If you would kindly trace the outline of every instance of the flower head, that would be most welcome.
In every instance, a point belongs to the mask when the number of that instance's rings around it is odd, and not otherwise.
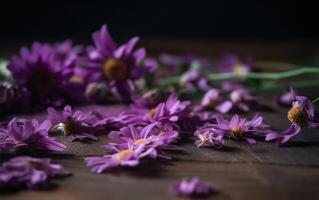
[[[26,187],[30,189],[36,189],[46,185],[49,179],[53,177],[63,175],[67,175],[67,174],[62,165],[56,164],[52,164],[50,159],[44,158],[44,159],[25,156],[15,157],[10,160],[3,163],[0,167],[0,191],[3,189],[11,188]]]
[[[83,140],[87,139],[96,140],[98,139],[94,136],[95,132],[93,125],[97,122],[97,120],[96,116],[91,113],[93,112],[86,113],[80,112],[82,111],[77,111],[73,113],[71,107],[71,106],[66,105],[62,113],[57,112],[54,108],[51,107],[47,109],[48,114],[48,118],[50,121],[53,127],[51,130],[55,130],[60,131],[72,141],[77,140]]]
[[[10,151],[12,149],[21,149],[42,150],[59,151],[57,152],[63,151],[66,147],[64,144],[57,142],[55,138],[48,136],[48,132],[51,127],[51,123],[48,119],[40,124],[38,120],[34,119],[30,120],[19,119],[13,118],[9,123],[7,127],[2,134],[2,140],[0,137],[0,142],[6,143],[6,145],[11,148],[6,150]]]
[[[178,133],[175,129],[175,127],[173,127],[168,123],[155,122],[143,127],[131,125],[127,127],[122,128],[118,131],[114,131],[109,134],[109,137],[116,143],[110,143],[104,146],[108,149],[112,150],[118,146],[132,146],[132,148],[137,148],[142,145],[149,149],[154,149],[149,155],[150,157],[155,158],[159,155],[158,151],[168,146],[177,139]]]
[[[66,100],[71,100],[76,95],[68,95],[70,92],[69,88],[74,87],[70,80],[74,72],[74,68],[75,66],[68,62],[58,59],[56,55],[57,53],[53,47],[47,44],[43,44],[34,42],[30,50],[24,47],[20,50],[20,56],[13,56],[7,68],[11,71],[15,84],[22,88],[26,88],[32,95],[33,100],[36,102],[58,106],[62,104]]]
[[[190,196],[188,197],[197,196],[207,196],[217,191],[217,187],[201,180],[197,177],[192,177],[191,179],[174,182],[172,183],[171,188],[172,192],[176,195],[183,196]]]
[[[291,92],[292,102],[292,106],[288,112],[287,115],[288,119],[291,123],[290,127],[286,130],[280,133],[274,132],[268,133],[266,136],[265,140],[268,141],[273,140],[277,140],[279,144],[282,144],[288,141],[296,136],[300,133],[301,129],[302,128],[306,127],[311,128],[319,128],[319,119],[315,118],[315,107],[311,100],[310,100],[305,96],[296,96],[295,92],[292,88]]]
[[[85,161],[88,167],[91,167],[91,171],[94,173],[101,173],[105,171],[115,167],[122,166],[134,167],[138,165],[139,163],[139,159],[148,155],[152,150],[153,149],[146,150],[145,152],[145,146],[141,144],[138,148],[134,148],[131,146],[114,146],[114,149],[115,153],[108,155],[103,156],[89,157],[85,158]]]
[[[254,119],[249,120],[242,118],[237,115],[232,116],[232,117],[229,121],[224,119],[224,117],[220,115],[216,117],[217,121],[217,124],[216,129],[223,132],[226,136],[237,139],[243,139],[247,141],[248,143],[252,144],[256,143],[255,137],[256,138],[261,137],[266,135],[268,133],[272,131],[268,130],[269,126],[263,123],[263,117],[257,114],[252,118]]]
[[[120,46],[116,45],[108,31],[106,25],[103,25],[101,30],[94,32],[92,36],[94,43],[94,47],[88,47],[88,60],[84,62],[87,67],[87,81],[92,82],[105,80],[108,84],[114,90],[114,94],[120,98],[126,100],[131,98],[130,96],[133,89],[133,81],[140,79],[144,74],[155,70],[157,66],[152,60],[145,58],[146,54],[144,47],[136,50],[134,49],[139,39],[138,37],[134,37],[125,44]]]
[[[213,146],[211,147],[220,148],[224,145],[224,132],[217,129],[215,127],[208,124],[206,124],[195,131],[194,135],[199,139],[195,141],[195,145],[198,147]]]
[[[224,60],[220,67],[219,66],[219,71],[224,72],[231,72],[239,76],[240,76],[244,75],[252,70],[252,68],[250,64],[246,63],[241,63],[238,57],[239,56],[237,56],[233,54],[227,54],[224,58]]]

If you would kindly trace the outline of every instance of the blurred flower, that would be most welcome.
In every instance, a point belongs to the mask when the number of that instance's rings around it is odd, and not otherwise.
[[[255,138],[259,138],[262,137],[271,132],[273,131],[269,130],[269,126],[263,123],[263,117],[257,114],[250,120],[248,120],[244,118],[241,118],[237,115],[232,116],[232,117],[229,121],[224,119],[224,117],[220,115],[216,117],[217,123],[215,127],[216,130],[223,132],[224,135],[236,139],[242,139],[246,140],[249,144],[255,144],[256,142]]]
[[[131,93],[134,88],[133,82],[143,77],[147,73],[154,71],[158,65],[154,61],[146,58],[146,53],[144,48],[134,50],[134,48],[139,39],[138,37],[134,37],[125,44],[121,46],[116,45],[108,31],[106,25],[103,25],[101,29],[93,33],[92,36],[95,47],[88,47],[88,60],[83,62],[86,67],[86,77],[88,82],[95,82],[105,80],[110,88],[112,88],[115,95],[124,100],[131,100]]]
[[[207,79],[204,75],[201,74],[201,67],[200,63],[196,62],[193,62],[189,69],[181,75],[180,80],[180,84],[183,88],[184,87],[189,90],[200,89],[204,91],[207,91],[210,87],[209,83]]]
[[[241,63],[237,55],[233,54],[229,54],[225,55],[223,62],[219,67],[219,72],[231,72],[239,76],[242,76],[252,71],[252,69],[251,65],[247,63],[245,64]]]
[[[217,129],[209,124],[206,124],[195,131],[194,135],[199,139],[195,141],[195,145],[198,147],[207,146],[211,146],[216,148],[220,148],[223,147],[224,143],[225,143],[223,138],[224,138],[224,132]]]
[[[171,188],[172,192],[176,195],[183,196],[195,197],[198,196],[207,196],[217,191],[217,187],[201,180],[197,177],[192,177],[191,179],[175,182],[172,183]]]
[[[158,156],[162,157],[157,151],[166,147],[176,140],[178,136],[178,132],[168,123],[163,123],[155,122],[143,127],[131,125],[122,128],[118,131],[114,131],[109,134],[109,137],[116,143],[110,143],[104,147],[111,150],[119,146],[132,146],[133,148],[137,148],[142,145],[149,149],[154,149],[149,155],[150,157],[155,158]]]
[[[102,156],[90,157],[85,158],[86,165],[92,169],[90,170],[94,173],[101,173],[112,168],[120,166],[124,166],[133,167],[137,166],[140,162],[139,163],[139,159],[144,157],[148,155],[149,153],[153,151],[153,149],[151,149],[145,150],[145,145],[141,145],[136,148],[134,148],[131,146],[119,146],[113,149],[116,153],[109,155]]]
[[[133,106],[137,108],[136,109],[142,108],[146,108],[150,109],[156,107],[159,103],[163,102],[167,99],[168,95],[168,93],[166,92],[159,91],[155,89],[145,93],[143,96],[133,96],[133,102],[134,102]]]
[[[64,150],[66,147],[64,144],[57,142],[55,138],[48,136],[48,132],[51,127],[51,124],[49,120],[47,120],[40,124],[36,119],[29,120],[19,119],[13,118],[8,125],[4,130],[4,132],[0,138],[0,143],[6,143],[7,147],[6,151],[9,151],[13,149],[19,149],[42,150],[46,150],[55,151],[59,152]]]
[[[265,140],[268,141],[273,140],[277,140],[279,144],[282,144],[288,141],[299,134],[301,129],[301,128],[305,127],[312,128],[319,128],[319,119],[315,118],[315,107],[311,100],[310,100],[305,96],[296,96],[295,92],[292,88],[291,92],[291,96],[293,100],[291,109],[289,110],[287,115],[288,119],[291,123],[290,127],[286,130],[280,133],[274,132],[267,134]]]
[[[92,140],[97,140],[97,137],[95,135],[95,130],[93,126],[97,121],[97,120],[96,116],[91,113],[93,112],[86,113],[80,112],[82,111],[77,111],[73,113],[72,110],[71,106],[67,105],[64,109],[62,113],[57,112],[54,108],[51,107],[47,109],[48,115],[47,119],[48,118],[52,125],[51,131],[57,131],[61,132],[71,140],[71,141],[80,140],[80,141],[89,139]]]
[[[30,50],[24,47],[20,51],[20,56],[13,56],[8,66],[8,68],[12,73],[14,84],[22,88],[25,88],[29,91],[34,102],[39,102],[46,105],[60,106],[64,101],[72,99],[73,100],[78,100],[70,97],[78,96],[73,89],[71,96],[69,91],[74,88],[74,84],[69,81],[73,74],[75,66],[65,60],[61,60],[57,59],[55,50],[51,45],[34,42]]]
[[[41,187],[46,186],[49,179],[54,177],[68,174],[64,169],[62,165],[56,164],[51,164],[51,160],[46,158],[35,158],[26,156],[17,157],[13,158],[8,161],[4,162],[0,167],[0,191],[8,189],[6,188],[11,188],[26,187],[30,189],[36,189]]]

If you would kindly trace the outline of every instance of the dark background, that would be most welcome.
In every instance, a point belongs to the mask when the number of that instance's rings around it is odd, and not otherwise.
[[[318,40],[318,7],[313,4],[306,3],[302,1],[291,1],[287,2],[273,1],[242,1],[238,0],[206,1],[173,0],[169,1],[130,1],[126,2],[120,1],[97,1],[93,0],[87,1],[24,1],[13,0],[1,2],[0,21],[0,40],[21,40],[25,41],[42,40],[61,40],[67,38],[72,38],[82,40],[89,40],[91,32],[99,29],[102,24],[107,23],[115,39],[126,39],[131,36],[136,35],[146,38],[216,39],[233,40]]]

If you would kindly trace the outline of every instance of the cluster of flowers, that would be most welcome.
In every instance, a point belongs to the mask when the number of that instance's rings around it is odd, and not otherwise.
[[[204,95],[199,103],[191,105],[190,101],[180,101],[176,93],[161,90],[157,88],[148,92],[141,96],[138,91],[141,81],[158,67],[157,61],[146,57],[145,48],[134,49],[139,39],[135,36],[124,45],[115,44],[105,25],[99,30],[92,34],[94,44],[85,48],[81,46],[75,46],[69,41],[52,45],[39,43],[34,43],[30,49],[22,48],[19,56],[13,56],[7,67],[12,75],[12,85],[0,83],[0,106],[9,109],[19,104],[22,108],[31,105],[54,106],[47,108],[48,115],[46,121],[40,122],[36,119],[31,120],[14,118],[7,123],[0,125],[0,154],[16,151],[49,151],[62,152],[67,147],[55,138],[53,134],[62,134],[71,141],[98,140],[98,134],[107,135],[111,141],[102,147],[107,151],[106,155],[85,158],[85,162],[93,173],[101,173],[120,166],[135,167],[145,159],[170,159],[165,150],[174,149],[177,139],[193,136],[196,147],[207,147],[222,148],[227,138],[246,141],[250,144],[255,144],[257,140],[277,140],[279,144],[283,144],[300,133],[302,127],[319,128],[319,120],[315,118],[314,104],[305,96],[299,96],[295,90],[277,99],[279,104],[291,107],[288,113],[288,118],[291,123],[290,127],[282,132],[273,131],[258,113],[250,120],[239,116],[238,113],[256,110],[261,107],[256,97],[241,82],[225,81],[218,87],[212,85],[203,72],[207,71],[226,72],[241,76],[253,70],[250,61],[242,65],[236,56],[228,55],[217,69],[211,69],[211,64],[205,59],[190,55],[179,57],[162,54],[159,58],[160,66],[166,67],[159,70],[153,82],[160,85],[162,78],[168,75],[180,75],[179,86],[189,91],[199,89]],[[30,188],[37,188],[46,184],[49,178],[62,174],[64,170],[62,166],[51,164],[49,159],[26,157],[16,157],[0,165],[0,188],[24,186]],[[109,96],[122,101],[131,103],[129,109],[116,115],[106,116],[91,112],[72,111],[71,106],[66,105],[61,113],[54,108],[70,103],[91,101],[100,102],[110,101]],[[213,193],[217,188],[196,178],[172,184],[174,194],[190,196]],[[224,118],[224,113],[233,113],[229,120]]]

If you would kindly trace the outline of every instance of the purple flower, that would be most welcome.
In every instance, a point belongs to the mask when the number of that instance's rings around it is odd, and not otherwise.
[[[248,112],[251,110],[256,110],[259,106],[259,104],[255,96],[250,93],[247,89],[242,88],[234,90],[230,94],[230,99],[232,103],[232,105],[231,109],[238,112]]]
[[[144,48],[134,50],[134,48],[139,39],[138,37],[134,37],[125,44],[121,46],[116,45],[108,31],[106,25],[103,25],[101,30],[94,32],[92,35],[95,47],[88,47],[88,61],[84,61],[87,68],[86,77],[88,82],[93,82],[105,80],[119,98],[126,100],[130,100],[134,86],[133,82],[143,77],[146,73],[154,71],[157,66],[154,61],[146,58],[146,53]]]
[[[217,187],[201,180],[197,177],[192,177],[191,179],[179,181],[177,182],[173,182],[171,186],[171,189],[174,194],[180,196],[186,196],[190,197],[197,196],[207,196],[217,191]]]
[[[150,157],[155,158],[158,156],[162,157],[158,152],[158,150],[162,149],[168,146],[178,138],[178,132],[174,129],[176,128],[170,125],[172,124],[166,123],[155,122],[143,127],[131,125],[127,127],[122,128],[118,131],[114,131],[109,134],[109,137],[116,143],[110,143],[104,147],[111,150],[119,146],[132,146],[133,148],[137,148],[142,145],[149,149],[154,149],[149,155]]]
[[[232,116],[232,117],[229,121],[224,119],[224,117],[220,115],[216,117],[217,121],[217,125],[215,128],[224,133],[224,135],[228,136],[235,139],[242,139],[246,140],[249,144],[255,144],[256,142],[255,138],[257,138],[265,136],[266,134],[271,132],[268,128],[270,127],[269,126],[263,123],[263,117],[257,114],[252,118],[254,119],[249,120],[242,118],[237,115]]]
[[[297,89],[290,89],[294,91],[291,91],[280,96],[276,99],[277,104],[284,107],[291,107],[292,103],[297,95],[299,95],[299,91],[295,90]]]
[[[237,56],[233,54],[229,54],[224,57],[224,61],[223,62],[219,68],[219,71],[222,72],[231,72],[239,76],[242,76],[250,72],[252,69],[251,65],[247,63],[248,64],[245,64],[241,63],[238,57],[239,56]]]
[[[273,132],[266,135],[266,136],[265,140],[268,141],[273,140],[277,140],[279,144],[282,144],[288,141],[299,134],[301,129],[301,128],[305,127],[312,128],[319,128],[319,119],[315,118],[314,113],[315,115],[315,107],[313,103],[305,96],[296,96],[296,95],[293,89],[291,91],[291,95],[293,99],[292,106],[290,110],[288,112],[288,119],[291,123],[290,127],[286,130],[280,133]]]
[[[181,75],[180,82],[181,86],[186,88],[190,90],[199,89],[204,90],[202,91],[207,91],[210,87],[209,83],[205,76],[200,73],[200,69],[196,67],[191,67],[190,69]]]
[[[64,144],[57,142],[55,138],[48,136],[48,132],[51,127],[51,124],[49,120],[47,120],[40,124],[36,119],[29,120],[19,119],[13,118],[9,123],[7,127],[2,134],[0,138],[0,143],[6,143],[7,147],[8,147],[7,151],[10,151],[12,149],[21,149],[42,150],[46,150],[55,151],[59,152],[64,150],[66,147]]]
[[[186,116],[189,112],[188,106],[190,105],[190,101],[181,101],[179,100],[177,95],[173,93],[173,94],[170,95],[166,101],[166,102],[161,103],[157,106],[154,108],[149,110],[147,114],[146,113],[145,118],[151,121],[155,121],[168,120],[173,122],[177,122],[181,116]]]
[[[57,112],[54,108],[51,107],[47,109],[48,114],[48,118],[53,126],[51,130],[56,130],[61,132],[71,140],[71,141],[80,140],[80,141],[88,139],[93,140],[97,140],[97,137],[95,137],[95,130],[93,126],[97,121],[97,119],[95,115],[94,116],[92,112],[86,113],[84,113],[80,111],[72,112],[71,106],[67,105],[64,109],[62,113]]]
[[[243,88],[239,88],[229,92],[230,91],[225,91],[214,88],[212,88],[206,92],[202,99],[201,104],[196,106],[193,111],[214,110],[220,113],[239,112],[247,112],[251,110],[257,109],[259,106],[259,104],[255,96],[251,94],[248,90]]]
[[[34,43],[33,44],[30,50],[24,47],[20,51],[20,56],[13,56],[7,68],[11,71],[13,77],[14,83],[18,86],[22,88],[26,88],[31,94],[34,102],[39,102],[46,105],[48,104],[56,106],[60,105],[67,99],[76,95],[70,95],[70,90],[74,85],[70,81],[74,71],[74,65],[64,65],[65,63],[55,57],[57,51],[48,44]]]
[[[153,151],[153,149],[151,149],[145,150],[145,146],[143,145],[138,146],[137,148],[133,148],[132,146],[123,146],[119,145],[121,146],[114,146],[114,149],[113,149],[116,153],[109,155],[102,156],[90,157],[85,158],[86,165],[92,169],[90,170],[94,173],[101,173],[105,171],[115,167],[122,166],[134,167],[138,165],[139,163],[139,159],[144,157],[148,155],[149,153]]]
[[[195,131],[194,135],[199,139],[195,141],[195,145],[198,147],[202,147],[211,146],[216,148],[220,148],[223,147],[224,143],[224,132],[215,128],[216,127],[209,125],[211,124],[206,124]]]
[[[219,112],[222,113],[227,113],[231,109],[233,105],[231,101],[229,100],[224,100],[224,98],[223,98],[220,90],[216,89],[213,88],[206,92],[202,100],[201,104],[202,108],[210,110],[210,109],[214,109]]]
[[[56,164],[51,164],[51,160],[46,158],[43,159],[39,158],[35,158],[26,156],[17,157],[13,158],[8,161],[4,162],[0,167],[0,191],[5,189],[10,188],[26,187],[30,189],[36,189],[41,187],[46,186],[49,179],[54,177],[63,175],[67,175],[67,174],[62,165]]]

